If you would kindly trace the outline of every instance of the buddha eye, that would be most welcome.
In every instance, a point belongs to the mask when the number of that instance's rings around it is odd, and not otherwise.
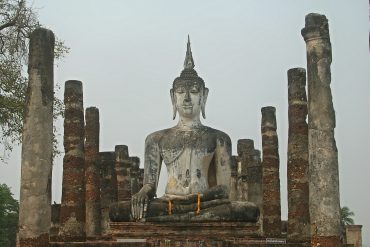
[[[199,91],[198,87],[193,87],[190,89],[190,93],[199,93]]]
[[[185,89],[182,87],[180,87],[176,89],[176,93],[183,94],[181,93],[185,93]]]

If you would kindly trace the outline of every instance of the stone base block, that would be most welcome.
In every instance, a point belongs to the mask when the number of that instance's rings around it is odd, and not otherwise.
[[[215,222],[193,223],[176,223],[178,222],[166,223],[140,222],[111,222],[110,225],[111,235],[113,240],[125,239],[129,238],[132,239],[137,238],[151,240],[161,240],[165,239],[172,240],[202,240],[206,239],[213,240],[219,240],[223,241],[229,239],[241,238],[256,239],[260,238],[261,235],[259,230],[260,226],[254,223],[234,222]]]
[[[111,232],[110,239],[81,242],[54,242],[49,245],[52,247],[80,247],[84,246],[119,247],[145,246],[152,247],[179,247],[183,246],[192,247],[238,247],[242,246],[255,247],[284,247],[282,246],[297,247],[310,246],[310,244],[298,243],[286,243],[285,238],[275,239],[267,239],[260,234],[260,225],[255,223],[233,222],[215,222],[193,223],[182,223],[174,222],[170,223],[148,222],[110,222],[110,228]]]

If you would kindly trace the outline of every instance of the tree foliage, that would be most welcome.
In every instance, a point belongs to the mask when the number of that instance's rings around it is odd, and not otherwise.
[[[27,84],[27,77],[26,68],[27,68],[29,37],[32,31],[41,26],[38,20],[36,12],[33,8],[27,5],[25,0],[0,0],[0,142],[5,153],[0,155],[0,159],[4,159],[4,154],[9,153],[14,145],[20,143],[23,122],[25,99]],[[56,39],[55,52],[55,57],[60,58],[69,51],[60,40]],[[59,99],[55,99],[54,110],[55,118],[62,114],[62,103]]]
[[[0,246],[8,247],[12,246],[16,246],[16,236],[18,224],[18,207],[19,209],[18,201],[14,199],[9,187],[5,184],[0,184]]]
[[[353,212],[346,206],[345,206],[341,208],[340,217],[341,215],[341,221],[342,225],[353,225],[354,223],[354,221],[352,217],[355,215],[354,212]]]

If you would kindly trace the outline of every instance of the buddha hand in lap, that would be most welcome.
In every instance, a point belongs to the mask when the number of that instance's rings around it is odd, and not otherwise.
[[[231,142],[228,135],[218,130],[202,125],[200,118],[200,113],[205,119],[205,107],[209,89],[205,87],[203,79],[199,77],[194,69],[194,65],[189,40],[183,70],[180,77],[176,78],[170,91],[173,108],[173,116],[175,120],[177,112],[179,113],[179,121],[177,125],[171,128],[155,132],[146,137],[145,148],[144,175],[144,185],[138,193],[132,196],[132,200],[113,204],[110,209],[110,216],[112,221],[136,221],[140,220],[151,221],[240,221],[257,222],[259,215],[259,210],[253,203],[233,201],[228,200],[231,174]],[[164,195],[160,198],[155,198],[162,160],[167,167],[168,179]]]

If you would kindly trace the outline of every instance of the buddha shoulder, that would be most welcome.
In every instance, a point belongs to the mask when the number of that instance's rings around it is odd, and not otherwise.
[[[229,136],[229,135],[222,131],[209,127],[205,126],[206,130],[205,132],[205,136],[207,136],[207,138],[211,138],[215,140],[219,144],[222,146],[224,145],[229,146],[231,146],[231,140]]]
[[[171,128],[167,129],[165,129],[153,132],[154,133],[149,134],[146,138],[145,143],[148,144],[152,144],[156,143],[158,144],[162,139],[170,134],[171,130]]]

